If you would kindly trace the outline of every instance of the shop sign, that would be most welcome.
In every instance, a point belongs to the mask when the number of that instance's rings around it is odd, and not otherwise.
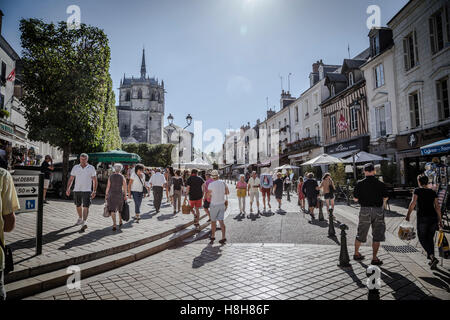
[[[1,123],[0,124],[0,129],[11,134],[14,134],[14,129],[11,127],[5,124]]]
[[[365,139],[365,137],[358,139],[338,144],[333,145],[325,148],[327,149],[325,150],[327,154],[331,154],[350,151],[357,150],[365,150],[365,148],[368,144],[369,139]]]
[[[418,138],[416,134],[415,133],[411,133],[408,137],[407,140],[407,144],[408,142],[409,147],[413,148],[417,146],[418,142]]]

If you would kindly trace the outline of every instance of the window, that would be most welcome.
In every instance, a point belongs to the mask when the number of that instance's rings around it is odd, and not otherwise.
[[[354,77],[352,72],[351,71],[348,75],[349,81],[348,79],[349,83],[349,86],[352,86],[354,83]]]
[[[301,138],[299,138],[299,133],[295,133],[295,141],[297,141]]]
[[[142,99],[142,91],[140,88],[138,91],[138,99]]]
[[[356,108],[355,107],[351,107],[350,110],[350,126],[352,131],[359,129],[358,128],[358,112]]]
[[[419,59],[418,58],[417,37],[416,32],[414,31],[411,33],[403,39],[404,62],[405,71],[407,71],[414,67],[419,64],[418,63]]]
[[[331,96],[334,96],[335,94],[335,86],[332,84],[330,87]]]
[[[279,121],[279,125],[278,127],[280,130],[281,126],[281,121]]]
[[[444,48],[444,28],[447,29],[447,41],[449,41],[448,28],[449,28],[448,13],[448,8],[445,8],[445,12],[443,8],[434,14],[429,18],[429,24],[430,40],[432,55],[438,52]]]
[[[384,85],[384,69],[383,64],[378,64],[374,69],[375,78],[375,82],[376,88],[378,88]]]
[[[319,139],[321,134],[320,130],[320,126],[317,122],[317,124],[315,124],[315,127],[316,135]]]
[[[330,132],[332,137],[336,136],[336,115],[334,114],[330,116]]]
[[[285,117],[284,122],[285,127],[287,124],[287,119]]]
[[[417,91],[412,93],[409,96],[410,117],[411,130],[412,129],[413,129],[419,126],[420,126],[420,109],[419,92]]]
[[[436,84],[437,96],[438,112],[439,116],[439,120],[445,120],[449,118],[450,118],[449,100],[448,87],[448,77],[445,77],[445,78],[438,80]]]
[[[380,47],[379,38],[379,34],[377,34],[377,35],[371,38],[371,46],[372,56],[374,56],[380,53]]]
[[[305,129],[306,133],[306,137],[309,138],[310,136],[310,128],[307,128]]]
[[[0,77],[2,82],[5,83],[6,79],[6,63],[2,61],[1,66],[1,73]]]
[[[306,119],[309,115],[309,101],[307,100],[305,100],[305,105],[304,103],[305,109],[305,117]]]
[[[296,106],[295,109],[295,121],[298,122],[299,121],[298,106]]]
[[[126,91],[125,101],[130,101],[130,91]]]
[[[375,108],[376,127],[376,131],[377,137],[381,137],[386,136],[386,121],[385,110],[384,106],[380,106],[382,107]]]
[[[5,98],[3,94],[0,94],[0,109],[4,109],[5,99]]]

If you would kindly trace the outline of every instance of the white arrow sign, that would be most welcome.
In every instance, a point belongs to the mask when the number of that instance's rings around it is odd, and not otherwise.
[[[39,182],[39,176],[37,175],[27,175],[29,176],[21,175],[13,175],[13,181],[15,185],[37,185]]]
[[[31,195],[37,195],[39,190],[38,187],[32,186],[16,186],[17,195],[20,197],[20,196]]]

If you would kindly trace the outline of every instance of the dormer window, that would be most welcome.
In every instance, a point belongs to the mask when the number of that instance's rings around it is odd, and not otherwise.
[[[371,38],[371,50],[372,56],[375,56],[380,53],[380,49],[379,34],[378,34]]]
[[[332,84],[330,87],[331,96],[334,96],[335,94],[335,86]]]
[[[354,77],[352,72],[351,71],[348,75],[349,82],[349,86],[353,86],[354,82]]]

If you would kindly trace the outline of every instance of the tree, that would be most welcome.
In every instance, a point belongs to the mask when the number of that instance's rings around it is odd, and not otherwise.
[[[121,142],[117,126],[117,117],[114,105],[114,96],[111,78],[109,74],[110,58],[110,50],[107,37],[101,29],[83,24],[77,29],[68,30],[66,22],[60,22],[56,25],[52,23],[48,24],[39,19],[22,19],[20,23],[23,70],[23,80],[24,95],[22,101],[26,107],[25,116],[30,139],[46,142],[63,150],[63,186],[67,184],[69,154],[75,153],[103,151],[119,148]]]
[[[123,150],[130,153],[134,153],[138,154],[141,158],[141,162],[146,166],[157,167],[166,167],[172,165],[172,150],[175,146],[172,144],[161,144],[153,145],[145,143],[131,143],[129,144],[123,144],[122,147]]]
[[[346,180],[345,165],[342,163],[337,163],[339,164],[330,165],[329,171],[331,176],[335,183],[340,185],[344,185],[346,184]]]

